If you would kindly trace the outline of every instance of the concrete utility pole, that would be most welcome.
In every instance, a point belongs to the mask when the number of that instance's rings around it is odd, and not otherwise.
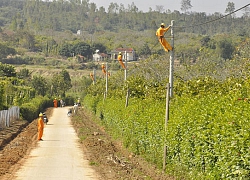
[[[124,77],[125,75],[124,79],[126,82],[127,78],[127,52],[125,50],[125,70],[124,73],[125,71]]]
[[[93,77],[94,81],[93,79],[93,84],[95,84],[96,78],[96,71],[97,70],[93,69]]]
[[[124,83],[127,79],[127,58],[128,60],[127,56],[128,58],[127,53],[125,50],[125,67],[124,74],[125,72],[124,77]],[[127,89],[126,100],[125,107],[128,107],[129,97],[130,93],[129,88]]]
[[[164,138],[164,145],[163,160],[163,172],[165,172],[166,168],[166,162],[167,150],[166,139],[167,125],[169,118],[169,101],[170,99],[169,94],[170,96],[169,91],[170,93],[169,89],[170,91],[170,85],[168,82],[166,89],[166,110],[165,119]]]
[[[170,99],[172,96],[173,98],[173,82],[174,64],[174,26],[174,20],[172,20],[171,23],[171,45],[173,49],[172,50],[170,56],[170,61],[169,78],[169,83],[167,85],[166,102],[166,109],[164,129],[164,144],[163,161],[163,172],[165,172],[166,168],[166,162],[167,150],[166,139],[167,125],[169,118]]]
[[[106,85],[105,98],[107,98],[108,90],[108,63],[106,61]]]
[[[169,76],[170,90],[170,97],[173,97],[173,81],[174,65],[174,20],[172,20],[171,23],[171,45],[173,49],[172,50],[170,56],[170,65],[169,74],[170,72]]]

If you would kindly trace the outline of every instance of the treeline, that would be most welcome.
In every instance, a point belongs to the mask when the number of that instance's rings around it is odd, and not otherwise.
[[[46,56],[53,55],[59,55],[63,57],[75,57],[78,59],[77,63],[81,63],[85,60],[92,60],[92,56],[96,49],[98,49],[102,52],[107,53],[106,47],[101,43],[93,43],[91,44],[75,38],[72,40],[64,40],[63,42],[57,41],[45,35],[44,36],[34,35],[32,32],[24,30],[20,30],[16,33],[7,34],[9,31],[0,32],[0,62],[4,63],[13,64],[28,64],[33,65],[38,63],[40,64],[44,64]],[[35,56],[28,56],[24,53],[28,51],[37,53],[42,52],[43,56],[38,54]],[[83,55],[83,58],[78,58]]]
[[[40,75],[35,75],[31,76],[31,72],[28,69],[24,68],[17,72],[14,66],[8,64],[4,64],[0,63],[0,93],[1,91],[0,100],[0,110],[8,108],[12,106],[21,106],[26,103],[28,103],[33,99],[39,98],[42,99],[46,98],[51,99],[57,97],[64,98],[64,101],[66,97],[65,92],[68,90],[72,87],[71,80],[69,73],[64,69],[59,72],[48,78],[43,77]],[[52,106],[52,99],[51,103]]]
[[[151,10],[148,12],[139,11],[138,7],[133,3],[126,8],[123,4],[111,3],[107,10],[103,7],[99,7],[94,3],[84,0],[83,1],[75,0],[68,1],[64,0],[57,1],[27,0],[20,1],[16,0],[2,0],[0,3],[1,10],[0,17],[0,26],[10,25],[13,30],[26,28],[27,29],[32,29],[36,34],[49,29],[55,31],[64,31],[69,30],[75,33],[79,30],[84,31],[90,34],[103,30],[116,32],[120,29],[128,29],[136,31],[141,31],[153,29],[156,29],[161,22],[169,23],[173,20],[175,20],[177,26],[182,27],[191,27],[181,29],[182,31],[199,34],[207,34],[212,35],[218,33],[231,33],[244,34],[248,33],[249,21],[248,13],[245,13],[241,18],[234,18],[234,16],[229,16],[219,21],[201,26],[196,26],[192,27],[189,25],[199,24],[216,19],[223,15],[219,13],[215,13],[211,15],[201,12],[182,13],[176,10],[172,12],[169,10],[163,11],[163,9],[159,8],[155,11]]]

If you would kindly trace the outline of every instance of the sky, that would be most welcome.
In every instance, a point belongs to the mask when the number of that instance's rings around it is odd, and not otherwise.
[[[123,4],[125,8],[127,8],[129,3],[131,6],[132,2],[133,2],[139,10],[146,12],[148,12],[150,6],[153,10],[155,10],[157,5],[159,6],[163,6],[165,10],[171,10],[172,13],[175,10],[182,12],[180,8],[181,8],[181,0],[125,0],[127,1],[121,0],[91,0],[88,2],[92,2],[96,4],[97,8],[101,7],[102,6],[107,10],[111,2],[115,3],[119,4],[117,5]],[[233,2],[235,5],[235,10],[240,8],[248,4],[250,4],[250,0],[189,0],[191,1],[191,5],[194,6],[188,11],[197,12],[204,12],[208,15],[217,12],[224,14],[227,7],[228,2]],[[237,13],[237,16],[241,16],[243,12],[244,11],[239,11],[239,13]]]

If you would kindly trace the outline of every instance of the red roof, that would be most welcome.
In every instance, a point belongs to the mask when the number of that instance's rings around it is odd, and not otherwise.
[[[100,53],[101,56],[104,57],[108,57],[108,55],[104,53]]]
[[[126,52],[124,51],[129,52],[135,51],[133,49],[133,48],[119,48],[115,49],[115,51],[120,52]]]

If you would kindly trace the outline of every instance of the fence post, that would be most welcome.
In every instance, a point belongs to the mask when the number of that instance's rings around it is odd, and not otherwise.
[[[8,109],[9,110],[4,110],[0,111],[0,126],[2,128],[1,126],[10,127],[11,122],[15,120],[18,120],[20,117],[20,108],[17,106],[15,106]]]

